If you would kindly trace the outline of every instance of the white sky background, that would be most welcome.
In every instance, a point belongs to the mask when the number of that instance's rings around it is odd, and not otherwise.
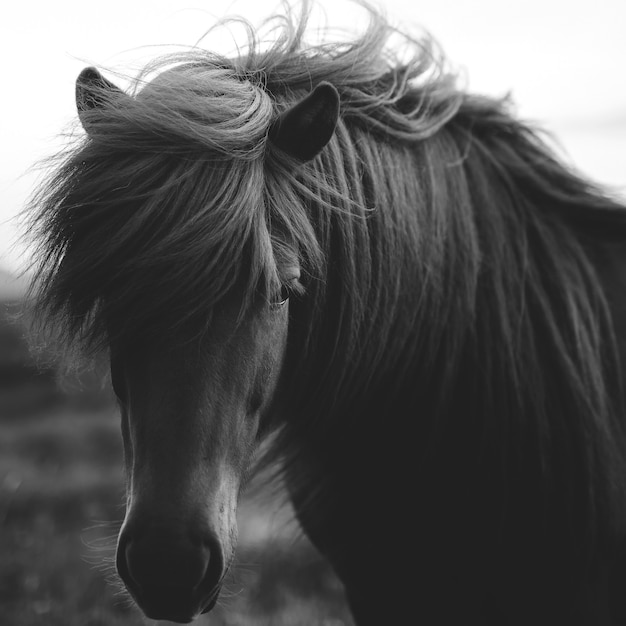
[[[610,186],[626,198],[626,0],[388,0],[382,4],[395,23],[426,29],[438,40],[454,67],[460,70],[469,89],[497,96],[511,92],[520,116],[550,130],[563,149],[564,157],[593,179]],[[0,11],[0,68],[2,79],[0,103],[0,268],[18,270],[28,262],[28,249],[17,241],[21,231],[18,216],[38,178],[30,169],[37,160],[54,153],[60,146],[58,136],[75,119],[74,82],[82,67],[93,64],[131,73],[165,48],[153,47],[168,44],[193,45],[219,17],[237,12],[256,23],[279,4],[274,0],[109,0],[105,2],[24,0],[6,3]],[[331,23],[354,28],[359,11],[346,0],[323,0]]]

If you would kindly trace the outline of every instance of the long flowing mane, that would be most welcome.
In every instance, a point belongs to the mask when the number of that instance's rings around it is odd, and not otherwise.
[[[210,319],[210,312],[235,285],[245,284],[249,296],[280,284],[279,262],[287,246],[299,251],[306,287],[292,302],[285,394],[276,410],[285,422],[272,450],[290,468],[304,436],[336,442],[337,455],[356,429],[394,428],[400,406],[415,406],[423,438],[410,443],[426,474],[446,477],[452,459],[462,459],[468,477],[439,478],[450,489],[487,498],[485,484],[503,496],[494,506],[500,518],[521,514],[524,502],[544,502],[543,510],[579,540],[581,556],[588,556],[622,521],[623,448],[622,393],[613,319],[599,269],[603,246],[625,241],[626,212],[620,204],[562,165],[532,129],[511,117],[506,103],[460,91],[431,42],[404,37],[403,54],[395,54],[387,42],[399,33],[374,11],[365,34],[349,43],[308,45],[306,41],[307,6],[302,14],[273,18],[275,44],[264,49],[250,27],[250,43],[240,56],[229,58],[198,49],[155,61],[136,81],[130,106],[108,102],[89,135],[67,157],[32,200],[38,211],[32,228],[41,238],[38,260],[39,307],[66,335],[94,348],[147,333],[171,332],[174,324]],[[333,83],[341,97],[341,120],[326,150],[311,162],[299,165],[273,147],[267,136],[273,118],[324,80]],[[523,475],[535,481],[510,507],[506,493],[517,489]],[[361,415],[378,410],[382,423],[361,420]],[[312,504],[318,491],[308,483]]]

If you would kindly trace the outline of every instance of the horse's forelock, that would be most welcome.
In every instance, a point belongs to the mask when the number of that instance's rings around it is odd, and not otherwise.
[[[154,170],[160,173],[149,196],[133,184],[124,159],[105,161],[99,171],[86,171],[81,178],[72,167],[75,185],[56,207],[54,215],[47,215],[47,264],[41,268],[40,278],[43,282],[42,304],[59,317],[69,333],[98,346],[117,334],[120,339],[160,321],[166,325],[177,319],[180,323],[204,313],[239,281],[243,272],[241,250],[248,249],[264,256],[255,260],[260,272],[272,270],[271,252],[253,241],[264,235],[258,224],[264,219],[260,197],[262,180],[259,168],[247,163],[217,169],[206,163],[166,158],[169,163],[160,163],[160,157],[148,157]],[[133,157],[134,165],[142,175],[150,166],[145,163],[141,167]],[[118,187],[109,187],[110,176],[118,174]],[[119,184],[126,175],[128,184]]]

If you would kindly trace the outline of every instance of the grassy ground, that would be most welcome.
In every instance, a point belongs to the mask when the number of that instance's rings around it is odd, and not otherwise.
[[[0,606],[0,624],[14,626],[110,626],[126,626],[156,623],[144,618],[121,591],[110,566],[117,529],[123,517],[122,453],[117,412],[111,405],[88,409],[59,402],[52,408],[18,414],[0,410]],[[240,545],[232,575],[214,612],[196,622],[205,625],[314,625],[337,626],[351,624],[341,586],[327,565],[289,522],[289,513],[264,499],[244,501],[240,513]]]

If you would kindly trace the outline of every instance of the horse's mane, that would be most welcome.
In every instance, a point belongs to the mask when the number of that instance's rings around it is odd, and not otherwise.
[[[626,213],[620,204],[562,165],[533,130],[511,117],[506,103],[461,92],[431,42],[406,36],[403,54],[395,56],[387,41],[398,32],[373,10],[368,31],[350,43],[306,45],[307,5],[301,15],[274,18],[276,43],[264,49],[251,28],[249,46],[234,59],[197,49],[156,61],[136,80],[133,97],[94,113],[93,132],[76,146],[33,198],[37,213],[31,229],[40,236],[37,278],[39,308],[66,336],[96,347],[147,332],[169,332],[173,323],[204,316],[241,279],[250,295],[280,284],[280,259],[285,245],[298,251],[305,276],[305,293],[293,298],[288,365],[290,395],[284,400],[291,416],[272,450],[290,460],[293,440],[303,436],[347,438],[374,397],[384,398],[378,408],[400,412],[400,402],[424,409],[424,443],[418,445],[426,466],[433,450],[457,427],[479,445],[476,455],[495,455],[502,475],[514,477],[531,467],[546,498],[561,494],[563,509],[583,512],[574,530],[586,551],[605,530],[601,520],[616,520],[616,485],[622,483],[621,387],[611,312],[591,252],[608,239],[625,240]],[[272,146],[267,134],[273,118],[324,80],[331,82],[341,95],[341,119],[329,146],[312,162],[298,165]],[[459,415],[472,415],[461,425]]]

